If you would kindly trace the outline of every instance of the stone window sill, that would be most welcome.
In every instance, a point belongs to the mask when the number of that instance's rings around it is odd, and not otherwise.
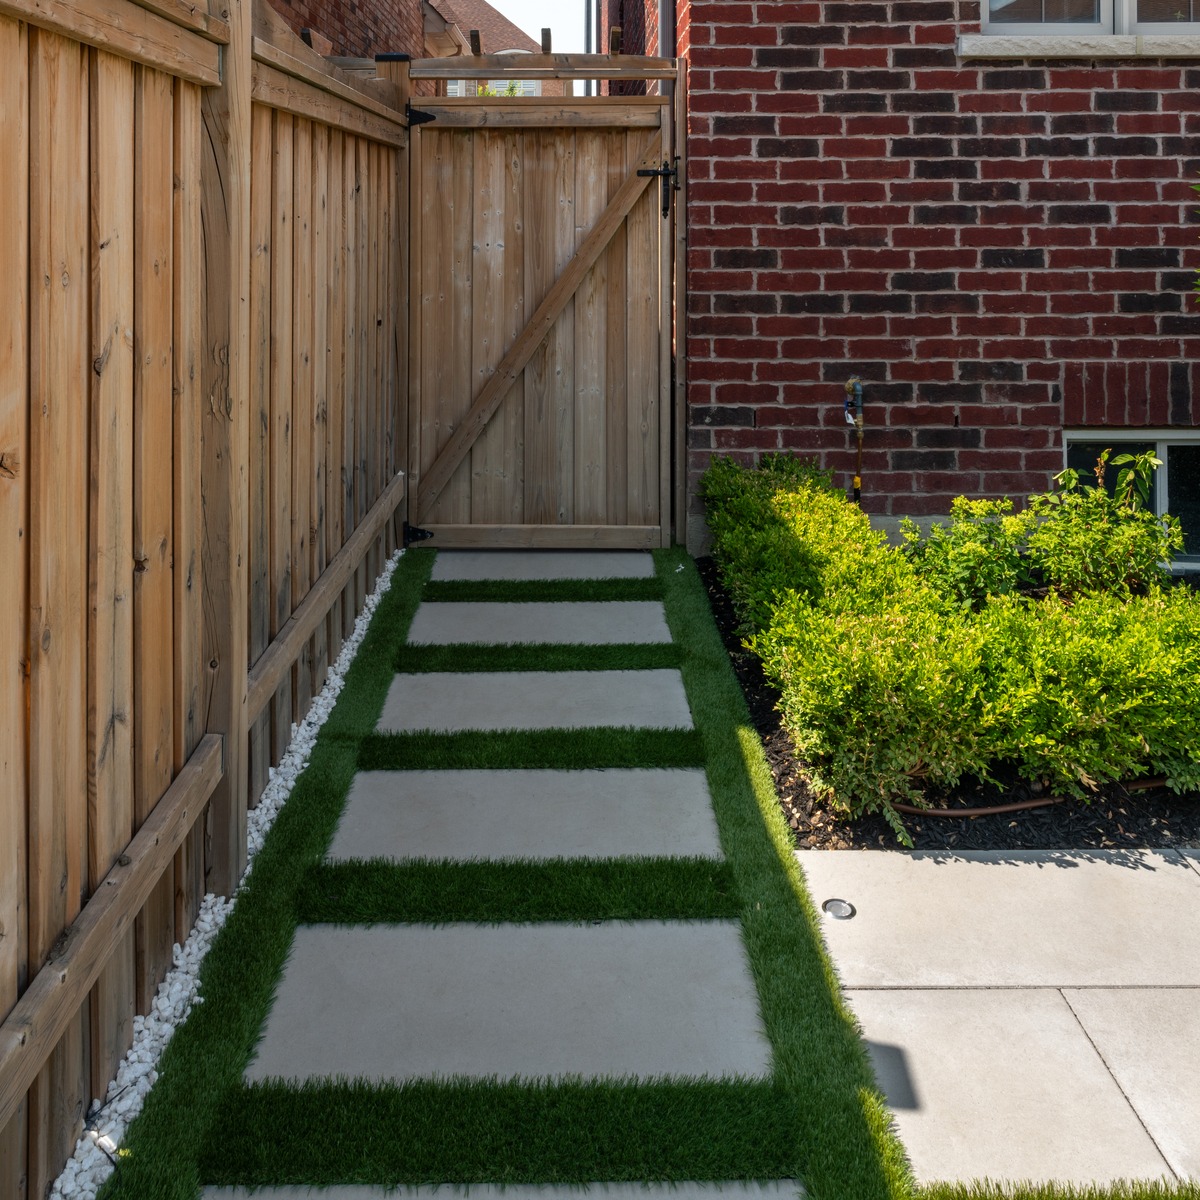
[[[958,38],[957,49],[960,57],[966,59],[1061,59],[1074,58],[1097,59],[1114,58],[1129,59],[1200,58],[1200,33],[1183,35],[1115,35],[1099,34],[1077,35],[1001,35],[979,34],[963,35]]]

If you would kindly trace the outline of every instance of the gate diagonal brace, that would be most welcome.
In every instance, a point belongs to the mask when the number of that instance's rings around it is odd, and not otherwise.
[[[662,214],[664,219],[669,218],[671,203],[671,193],[677,177],[677,168],[671,166],[668,161],[664,159],[661,168],[649,169],[639,169],[636,174],[641,177],[660,177],[662,182]]]

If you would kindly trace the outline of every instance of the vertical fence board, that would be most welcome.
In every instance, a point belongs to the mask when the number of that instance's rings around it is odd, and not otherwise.
[[[130,841],[133,831],[133,590],[132,563],[133,481],[134,183],[134,68],[128,61],[97,50],[91,65],[92,277],[90,540],[88,683],[88,757],[89,893],[96,889]],[[135,1000],[135,946],[132,928],[117,946],[92,989],[91,1071],[94,1092],[102,1092],[132,1041]]]
[[[374,429],[371,417],[376,380],[372,377],[370,351],[370,312],[372,269],[370,256],[371,178],[369,141],[359,137],[356,141],[357,249],[359,268],[357,276],[357,390],[354,402],[357,440],[356,453],[355,527],[360,523],[368,510],[371,484],[368,462]],[[355,612],[361,610],[374,570],[374,550],[372,546],[356,576]]]
[[[505,166],[504,155],[506,138],[502,132],[483,131],[472,139],[473,148],[474,195],[471,275],[474,282],[471,313],[471,392],[475,396],[493,375],[507,348],[503,296],[506,284],[506,247],[504,237]],[[471,475],[471,520],[481,523],[500,523],[506,506],[506,427],[502,414],[498,412],[481,434],[470,451]]]
[[[172,224],[174,85],[170,76],[141,66],[135,70],[135,122],[134,277],[133,552],[134,824],[140,828],[173,778],[173,663],[163,649],[174,640],[172,557],[173,463],[172,330],[173,279]],[[136,921],[137,1010],[145,1013],[156,989],[170,967],[174,932],[174,872],[171,866],[155,888]]]
[[[605,253],[608,286],[605,309],[607,338],[606,363],[607,378],[606,487],[608,519],[612,524],[625,524],[634,519],[628,506],[628,459],[626,450],[628,399],[627,363],[629,322],[627,277],[628,235],[626,223],[617,231]],[[634,166],[634,149],[627,135],[618,131],[609,135],[608,196],[610,201]]]
[[[27,772],[26,767],[26,669],[28,650],[28,394],[28,187],[29,111],[28,34],[25,25],[0,17],[0,61],[6,65],[0,76],[0,179],[0,279],[15,281],[0,312],[0,543],[0,612],[8,614],[0,624],[0,967],[0,1021],[9,1011],[27,982],[26,831]],[[23,1197],[26,1162],[25,1106],[0,1131],[0,1196]]]
[[[327,566],[326,541],[326,495],[329,343],[328,244],[329,132],[326,125],[316,125],[313,130],[312,181],[312,233],[310,254],[313,285],[312,385],[313,393],[312,461],[309,497],[309,573],[314,585]],[[310,655],[313,666],[313,691],[317,693],[323,685],[328,668],[328,640],[326,624],[322,622],[312,640]]]
[[[391,203],[393,270],[389,286],[393,304],[390,330],[394,352],[392,375],[393,401],[391,474],[408,470],[408,427],[407,390],[409,363],[409,246],[406,231],[409,207],[409,147],[405,147],[394,155],[395,168],[391,175],[392,189]],[[402,540],[402,524],[406,514],[406,505],[402,503],[392,524],[395,531],[395,546],[400,547]]]
[[[532,356],[525,373],[525,489],[526,521],[536,524],[570,523],[573,519],[574,449],[573,416],[574,298],[568,302],[548,336]],[[540,234],[525,241],[526,315],[531,318],[573,255],[575,243],[574,195],[574,137],[564,132],[529,134],[525,178],[528,227]]]
[[[249,561],[248,661],[252,667],[270,643],[270,410],[272,313],[271,294],[273,247],[272,195],[273,117],[271,109],[257,104],[252,108],[251,127],[252,180],[251,185],[250,337],[251,346],[250,447],[248,503]],[[259,715],[251,714],[248,750],[248,803],[254,808],[267,785],[271,763],[271,713],[269,704]]]
[[[607,278],[607,255],[603,255],[582,282],[575,298],[575,396],[576,411],[574,455],[575,520],[581,523],[603,524],[606,517],[606,387],[605,354],[607,342],[606,310]],[[576,243],[582,242],[601,216],[607,203],[607,143],[605,133],[580,130],[576,136]]]
[[[310,503],[313,439],[313,314],[314,296],[311,252],[312,238],[312,166],[313,124],[300,118],[295,123],[293,146],[292,337],[292,415],[291,534],[292,610],[298,607],[310,589]],[[293,670],[293,721],[301,721],[312,699],[312,666],[309,646],[305,646]]]
[[[327,558],[331,559],[341,548],[344,538],[343,496],[342,481],[346,346],[345,341],[345,290],[344,162],[345,134],[336,129],[331,132],[329,153],[328,276],[330,305],[328,319],[329,353],[327,357],[326,484],[326,526]],[[329,656],[333,661],[340,652],[343,636],[342,595],[338,596],[331,610],[329,625]]]
[[[293,118],[278,112],[274,117],[272,279],[270,403],[271,417],[270,470],[271,563],[270,632],[273,639],[292,613],[292,531],[291,524],[293,312]],[[277,762],[286,750],[292,718],[292,682],[286,677],[272,702],[272,760]]]
[[[471,398],[471,361],[459,329],[470,330],[472,318],[472,235],[473,159],[470,138],[451,130],[432,137],[425,151],[432,167],[423,215],[423,230],[431,248],[425,258],[429,273],[422,298],[428,310],[422,331],[425,374],[422,390],[427,402],[423,407],[422,462],[430,466],[469,409]],[[456,523],[470,521],[470,460],[465,458],[432,509],[430,521]]]
[[[345,373],[341,467],[343,536],[348,537],[356,527],[357,451],[356,412],[358,393],[358,279],[359,265],[357,248],[358,196],[357,139],[347,134],[344,143],[342,194],[344,203],[343,229],[345,266],[343,287],[345,326],[343,343],[345,350]],[[348,583],[343,595],[344,632],[348,637],[354,626],[358,585],[357,577]]]
[[[28,873],[30,970],[45,962],[55,940],[80,911],[86,869],[87,769],[86,665],[89,291],[88,54],[80,45],[41,30],[30,33],[30,273],[34,283],[30,300],[30,617]],[[85,1003],[31,1089],[29,1104],[29,1190],[41,1195],[78,1133],[90,1080],[86,1080],[87,1007]]]
[[[408,473],[404,510],[408,521],[414,524],[418,521],[417,505],[424,463],[421,437],[426,348],[423,343],[426,310],[429,303],[426,287],[426,254],[422,243],[426,200],[431,190],[426,178],[426,157],[423,137],[418,126],[409,136],[409,185],[405,215],[407,223],[405,241],[408,248],[408,271],[404,280],[408,304],[408,367],[407,384],[408,428],[406,442],[406,458],[402,465]]]
[[[373,402],[374,435],[369,445],[371,484],[367,508],[372,506],[382,491],[386,450],[385,409],[387,386],[384,366],[382,322],[385,299],[387,260],[383,229],[386,160],[388,156],[383,145],[371,144],[371,197],[369,261],[371,265],[370,322],[369,363],[375,384]]]
[[[224,772],[209,806],[212,857],[207,865],[209,889],[221,895],[233,895],[246,861],[246,782],[247,540],[246,475],[248,455],[249,315],[246,299],[249,289],[251,156],[251,0],[228,0],[231,43],[222,53],[222,83],[204,94],[202,108],[205,123],[203,196],[204,244],[206,251],[203,456],[204,554],[204,660],[206,667],[206,732],[224,737]]]
[[[627,347],[628,406],[627,439],[629,520],[641,524],[656,524],[659,500],[658,466],[659,374],[658,366],[660,310],[658,284],[660,272],[659,255],[662,221],[657,188],[646,188],[627,220],[628,246]]]
[[[174,665],[175,685],[174,724],[174,766],[176,773],[186,764],[202,735],[204,721],[201,697],[202,653],[202,518],[199,483],[201,476],[201,294],[202,290],[201,153],[201,89],[181,80],[175,84],[174,133],[173,283],[174,459]],[[175,856],[175,940],[184,943],[205,892],[204,823],[199,821]]]
[[[674,240],[672,219],[659,220],[657,228],[659,278],[657,291],[659,336],[657,417],[658,425],[657,437],[648,452],[657,452],[654,468],[658,483],[658,494],[655,509],[661,529],[661,546],[670,547],[672,538],[672,441],[673,255]],[[671,111],[668,107],[660,112],[663,162],[669,162],[673,153]],[[671,207],[672,213],[678,214],[680,206],[679,197],[675,195]]]

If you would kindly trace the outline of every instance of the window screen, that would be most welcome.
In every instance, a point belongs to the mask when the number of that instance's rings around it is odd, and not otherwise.
[[[1200,445],[1194,444],[1168,445],[1166,455],[1168,479],[1168,510],[1180,520],[1183,529],[1185,545],[1182,554],[1192,557],[1200,557]]]

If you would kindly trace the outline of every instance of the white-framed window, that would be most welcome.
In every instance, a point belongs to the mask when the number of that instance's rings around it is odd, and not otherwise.
[[[1194,34],[1200,30],[1200,0],[983,0],[983,32],[995,35],[1027,36],[1056,35],[1070,36],[1152,34],[1165,35]]]
[[[1112,430],[1101,428],[1079,428],[1064,431],[1064,464],[1080,472],[1082,483],[1093,483],[1096,460],[1104,449],[1111,448],[1110,464],[1106,471],[1105,485],[1111,489],[1115,484],[1118,468],[1111,467],[1111,458],[1123,453],[1140,453],[1151,450],[1164,465],[1155,471],[1152,499],[1155,513],[1169,512],[1180,520],[1184,536],[1184,549],[1177,558],[1177,565],[1188,570],[1200,570],[1200,429],[1166,430]]]
[[[458,97],[479,95],[481,87],[490,89],[498,98],[509,95],[510,80],[490,81],[466,80],[448,80],[447,85],[447,97]],[[515,89],[511,94],[517,96],[541,96],[541,80],[517,80]]]

